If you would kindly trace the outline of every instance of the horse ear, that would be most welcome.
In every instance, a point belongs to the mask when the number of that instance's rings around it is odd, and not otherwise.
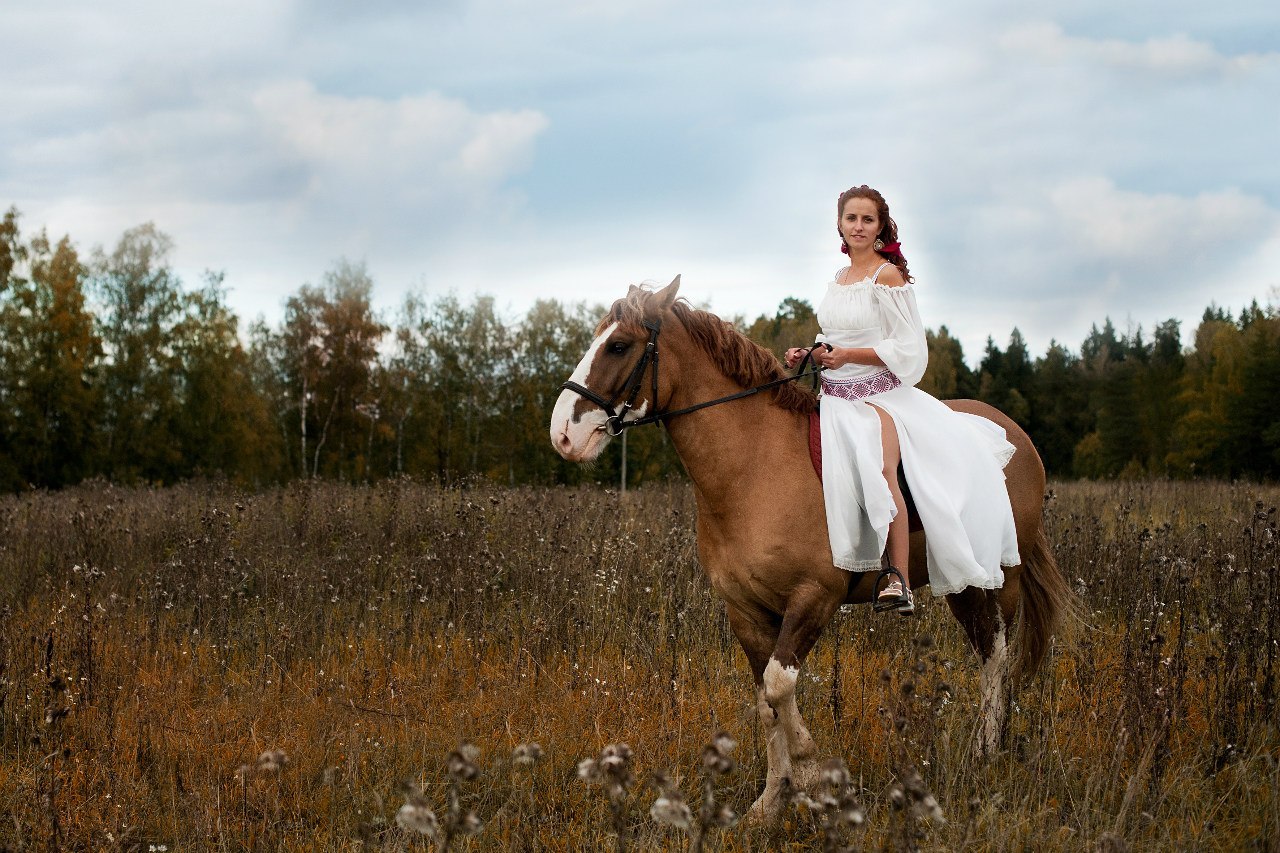
[[[641,289],[636,284],[630,284],[627,296],[630,297],[634,294]]]
[[[663,311],[670,308],[675,301],[678,294],[681,279],[681,275],[677,275],[670,284],[655,293],[654,299],[659,310]]]

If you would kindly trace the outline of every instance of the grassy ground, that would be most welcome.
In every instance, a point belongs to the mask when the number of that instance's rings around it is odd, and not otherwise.
[[[91,487],[0,501],[0,849],[428,849],[421,827],[428,807],[440,824],[460,827],[468,811],[483,824],[476,835],[449,837],[453,850],[596,850],[624,841],[630,849],[684,849],[689,835],[650,818],[655,771],[667,771],[696,814],[702,792],[701,755],[719,730],[737,740],[736,769],[713,778],[716,802],[743,813],[763,786],[765,759],[748,670],[694,558],[692,495],[684,484],[620,495],[596,490],[458,489],[392,481],[375,487],[301,484],[256,495],[209,483],[162,490]],[[1280,739],[1276,711],[1280,618],[1275,486],[1161,483],[1057,484],[1048,505],[1050,537],[1063,571],[1081,597],[1084,619],[1041,676],[1016,695],[1001,754],[985,761],[971,757],[979,669],[943,603],[927,598],[914,621],[857,610],[837,617],[801,675],[800,702],[824,755],[844,759],[852,777],[843,791],[864,822],[836,827],[832,816],[798,804],[779,825],[709,830],[706,847],[730,850],[871,848],[960,850],[1276,850],[1280,844]],[[632,747],[631,783],[612,807],[607,786],[580,780],[578,762],[623,741]],[[513,760],[513,750],[536,741],[543,756],[531,765]],[[940,805],[942,821],[922,805],[929,795]]]

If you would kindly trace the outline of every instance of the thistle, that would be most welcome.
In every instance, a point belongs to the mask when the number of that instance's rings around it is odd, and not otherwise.
[[[633,753],[627,743],[606,745],[597,759],[583,759],[578,765],[578,775],[585,783],[602,785],[608,798],[611,814],[611,823],[617,839],[617,850],[621,852],[626,850],[625,800],[635,780],[631,768]]]
[[[449,781],[446,810],[443,821],[437,818],[427,797],[415,782],[406,782],[401,786],[407,800],[396,813],[396,823],[408,832],[424,835],[434,843],[439,851],[448,851],[455,837],[475,835],[483,829],[483,822],[476,813],[461,806],[460,783],[474,780],[481,774],[476,763],[480,751],[473,745],[465,743],[446,757],[446,771]]]
[[[660,793],[650,809],[650,815],[656,822],[684,831],[691,832],[690,850],[699,853],[710,831],[717,828],[723,829],[735,826],[739,816],[725,804],[716,803],[715,784],[718,779],[731,773],[737,768],[731,754],[738,744],[728,735],[721,732],[702,750],[699,769],[702,779],[702,798],[696,820],[682,793],[673,779],[665,771],[654,774],[653,783]]]
[[[815,798],[803,792],[796,792],[793,796],[793,803],[805,806],[817,819],[822,832],[823,850],[829,853],[842,853],[856,849],[853,845],[843,845],[840,838],[865,823],[865,813],[854,794],[851,776],[843,760],[834,757],[823,763],[820,779],[823,788]]]

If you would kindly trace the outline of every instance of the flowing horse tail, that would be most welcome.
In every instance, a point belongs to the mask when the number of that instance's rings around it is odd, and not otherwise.
[[[1019,622],[1014,678],[1021,680],[1028,679],[1037,673],[1049,650],[1051,639],[1058,630],[1076,619],[1077,609],[1075,598],[1058,567],[1049,545],[1042,522],[1037,528],[1031,542],[1023,551],[1023,571],[1021,576],[1022,610]]]

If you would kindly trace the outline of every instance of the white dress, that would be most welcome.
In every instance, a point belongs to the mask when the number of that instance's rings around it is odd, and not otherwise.
[[[816,313],[823,332],[817,339],[838,347],[873,347],[886,366],[852,364],[822,373],[821,423],[823,484],[830,541],[836,567],[852,571],[879,570],[895,506],[884,477],[879,418],[872,405],[892,415],[898,433],[903,470],[926,535],[929,581],[935,595],[957,592],[967,587],[998,588],[1004,583],[1002,567],[1020,564],[1015,526],[1002,470],[1015,451],[1001,427],[984,418],[954,411],[915,386],[924,374],[929,354],[912,284],[892,287],[876,283],[875,274],[849,286],[831,281]]]

